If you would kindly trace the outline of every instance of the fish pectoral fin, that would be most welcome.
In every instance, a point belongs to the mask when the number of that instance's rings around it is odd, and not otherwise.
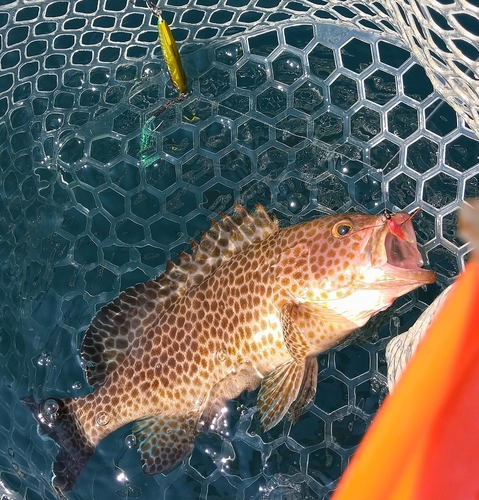
[[[276,425],[284,416],[291,405],[296,399],[302,384],[305,367],[304,361],[300,363],[293,359],[284,363],[277,368],[263,380],[259,391],[257,404],[260,417],[260,421],[263,431],[267,431]]]
[[[291,356],[298,360],[326,350],[336,344],[348,334],[358,327],[343,316],[321,304],[309,303],[291,303],[284,305],[281,309],[281,321],[284,340]]]
[[[291,356],[298,362],[303,362],[306,357],[311,351],[313,347],[306,339],[303,333],[295,321],[295,317],[301,312],[297,311],[303,306],[295,304],[288,304],[282,307],[280,317],[283,335],[286,346]]]
[[[136,421],[133,426],[133,433],[136,437],[138,449],[138,453],[142,466],[143,472],[148,475],[154,475],[167,472],[172,469],[177,465],[192,452],[194,445],[196,422],[197,419],[190,416],[176,417],[165,417],[161,415],[155,415]]]
[[[281,322],[284,340],[288,350],[293,359],[279,367],[263,380],[258,397],[258,406],[262,428],[267,431],[280,421],[291,406],[292,412],[288,419],[295,423],[302,412],[315,396],[318,371],[317,358],[308,356],[314,348],[306,339],[295,319],[305,314],[300,304],[287,304],[281,310]]]
[[[297,399],[293,403],[290,414],[288,418],[292,423],[294,425],[302,414],[304,410],[315,397],[318,377],[318,364],[316,356],[307,358],[305,362],[305,368],[302,382]]]

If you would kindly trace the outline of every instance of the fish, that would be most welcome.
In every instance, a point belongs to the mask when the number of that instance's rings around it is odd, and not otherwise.
[[[385,355],[386,356],[388,385],[389,392],[392,392],[403,372],[412,355],[413,355],[422,339],[426,334],[429,327],[442,308],[448,295],[455,285],[453,284],[445,288],[424,311],[409,330],[391,339],[386,348]],[[479,200],[475,199],[468,199],[462,203],[459,213],[458,224],[458,236],[470,245],[472,249],[469,261],[479,261]]]
[[[144,474],[153,475],[170,471],[192,452],[196,435],[211,429],[227,401],[258,387],[257,408],[263,433],[270,430],[286,416],[294,423],[315,396],[318,372],[317,354],[331,348],[375,314],[391,305],[396,298],[418,287],[435,281],[437,274],[424,268],[410,216],[405,213],[370,215],[355,213],[330,215],[282,228],[260,204],[251,213],[236,203],[232,216],[223,214],[197,242],[191,240],[191,253],[182,252],[175,263],[168,261],[165,271],[157,278],[128,289],[97,312],[86,332],[80,350],[87,381],[95,391],[84,397],[65,399],[52,398],[38,403],[30,396],[23,399],[38,421],[40,432],[53,438],[60,446],[53,468],[53,486],[60,492],[70,491],[100,441],[113,431],[131,422]]]

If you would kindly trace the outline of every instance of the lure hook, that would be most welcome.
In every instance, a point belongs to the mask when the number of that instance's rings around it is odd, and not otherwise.
[[[147,6],[153,14],[157,16],[158,18],[162,19],[162,9],[160,6],[156,5],[150,0],[145,0],[145,2]]]
[[[421,207],[417,207],[409,216],[405,221],[399,223],[393,218],[391,214],[385,211],[384,216],[387,223],[392,234],[393,234],[399,238],[404,241],[409,241],[409,238],[405,234],[401,227],[408,222],[420,212]]]
[[[389,213],[385,210],[383,214],[383,222],[387,223],[392,234],[404,241],[410,242],[409,238],[407,237],[401,227],[408,222],[414,217],[421,211],[422,207],[418,207],[413,211],[405,221],[399,223],[393,218],[393,214]],[[364,227],[348,233],[341,238],[346,238],[351,236],[361,231],[381,226],[382,224],[375,225]]]

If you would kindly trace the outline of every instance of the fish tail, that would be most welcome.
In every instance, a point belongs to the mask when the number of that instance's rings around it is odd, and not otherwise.
[[[87,441],[84,433],[76,418],[74,413],[68,405],[68,400],[49,399],[36,404],[32,396],[20,398],[32,412],[39,425],[40,434],[46,435],[55,441],[60,447],[53,466],[53,486],[60,496],[64,497],[63,493],[71,491],[78,477],[94,452],[94,447]]]

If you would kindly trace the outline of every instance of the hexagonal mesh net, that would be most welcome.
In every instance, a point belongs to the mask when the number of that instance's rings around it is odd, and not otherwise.
[[[294,427],[287,421],[262,434],[255,411],[255,394],[245,394],[229,403],[225,431],[198,436],[193,454],[168,476],[144,477],[134,450],[127,445],[131,427],[117,431],[102,442],[69,497],[78,499],[129,498],[287,499],[328,498],[386,393],[384,349],[391,336],[405,330],[460,269],[468,250],[455,236],[455,212],[462,198],[479,195],[477,87],[477,3],[470,1],[388,2],[258,0],[167,0],[163,13],[179,43],[191,93],[151,122],[148,117],[174,95],[157,43],[156,20],[140,1],[135,7],[124,0],[20,1],[3,0],[0,12],[0,256],[0,356],[2,361],[0,391],[0,494],[9,499],[52,499],[51,466],[58,449],[52,441],[40,438],[30,413],[18,398],[32,393],[36,398],[81,396],[89,392],[76,350],[95,311],[130,286],[158,275],[168,258],[174,258],[209,226],[208,218],[240,202],[249,209],[260,202],[285,225],[328,213],[352,210],[371,212],[422,207],[415,226],[428,263],[439,275],[439,284],[403,297],[388,311],[348,342],[320,356],[318,388],[314,403]]]

